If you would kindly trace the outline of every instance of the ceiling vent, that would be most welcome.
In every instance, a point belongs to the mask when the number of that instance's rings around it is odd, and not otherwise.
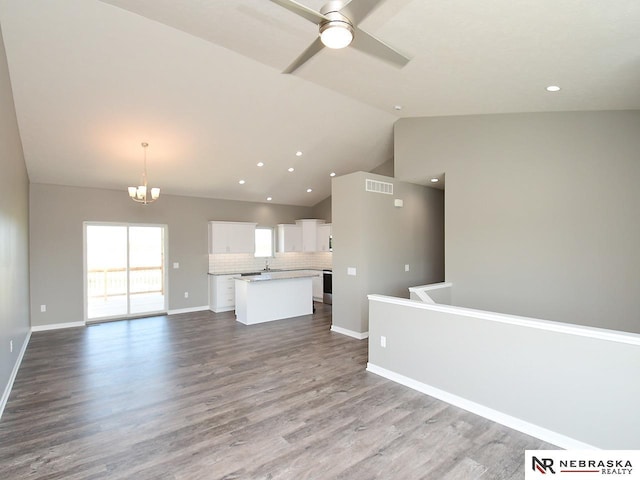
[[[365,186],[365,190],[369,192],[379,193],[384,194],[393,195],[393,184],[391,183],[374,180],[370,179],[366,179]]]

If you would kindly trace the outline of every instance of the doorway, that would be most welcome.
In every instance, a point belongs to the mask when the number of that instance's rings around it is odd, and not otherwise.
[[[89,322],[159,314],[167,312],[167,288],[165,259],[166,237],[166,226],[85,222],[84,226],[85,276],[85,320]]]

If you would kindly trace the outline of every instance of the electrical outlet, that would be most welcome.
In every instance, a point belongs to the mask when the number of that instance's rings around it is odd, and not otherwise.
[[[189,298],[189,294],[188,292],[184,292],[184,296],[185,300],[187,298]]]
[[[386,336],[381,336],[380,339],[380,344],[382,348],[386,348]]]
[[[410,270],[410,266],[409,264],[405,264],[405,272],[409,272]]]
[[[13,352],[13,340],[10,340],[10,353]]]
[[[41,305],[40,307],[40,311],[42,312],[46,312],[46,305]]]
[[[174,262],[173,265],[173,269],[179,269],[179,262]]]

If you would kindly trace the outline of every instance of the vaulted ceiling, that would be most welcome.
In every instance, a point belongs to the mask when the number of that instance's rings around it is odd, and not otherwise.
[[[402,70],[350,48],[338,51],[323,50],[292,75],[280,74],[317,36],[316,26],[267,0],[0,0],[0,19],[27,168],[32,182],[120,189],[139,183],[143,154],[140,142],[148,142],[149,183],[165,193],[264,202],[269,195],[274,203],[312,206],[330,194],[330,174],[372,169],[393,157],[393,123],[400,117],[576,110],[640,109],[640,3],[636,0],[487,0],[384,0],[359,26],[412,59]],[[319,11],[324,0],[299,0],[302,4]],[[558,93],[549,93],[544,88],[551,84],[563,87]]]

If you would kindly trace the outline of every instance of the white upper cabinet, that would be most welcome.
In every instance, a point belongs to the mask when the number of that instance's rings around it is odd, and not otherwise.
[[[325,224],[325,220],[313,219],[297,220],[295,225],[289,224],[282,224],[278,225],[278,252],[307,252],[330,251],[329,239],[331,234],[331,224]]]
[[[300,226],[302,231],[302,252],[314,252],[318,251],[317,244],[317,229],[319,224],[323,224],[325,222],[321,220],[309,219],[305,219],[296,221],[296,224]]]
[[[256,223],[238,222],[225,222],[211,221],[209,224],[209,254],[232,253],[255,253],[255,233]]]
[[[323,252],[327,252],[331,251],[331,241],[330,243],[331,235],[331,224],[322,224],[318,225],[317,232],[317,251]]]
[[[278,224],[278,235],[277,252],[301,252],[303,247],[302,240],[302,229],[300,225],[284,224]]]
[[[327,240],[320,243],[319,230],[326,226],[325,221],[316,219],[304,219],[296,221],[297,225],[301,226],[302,230],[302,235],[303,251],[306,252],[329,251],[328,236]],[[323,236],[326,230],[327,229],[323,230]],[[322,249],[323,245],[326,249]]]

